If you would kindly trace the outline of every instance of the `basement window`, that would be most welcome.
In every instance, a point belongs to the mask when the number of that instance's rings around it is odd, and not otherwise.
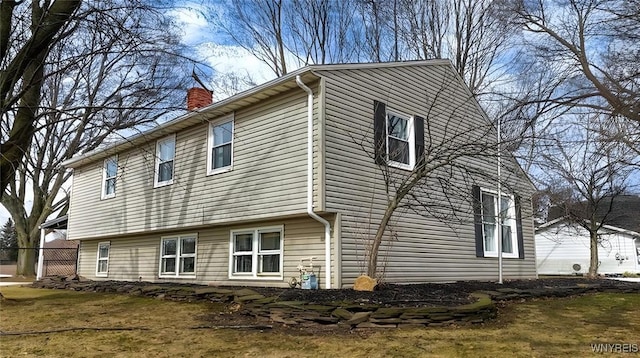
[[[184,235],[175,237],[162,237],[161,242],[160,271],[159,275],[161,278],[184,277],[194,278],[196,274],[196,254],[197,240],[196,235]]]
[[[283,279],[283,226],[275,227],[232,231],[230,241],[229,278],[234,279]]]

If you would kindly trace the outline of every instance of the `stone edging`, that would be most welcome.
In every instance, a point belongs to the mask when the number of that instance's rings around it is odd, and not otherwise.
[[[345,325],[355,328],[385,328],[439,326],[457,323],[482,323],[495,317],[497,313],[495,302],[536,298],[565,297],[595,292],[607,292],[640,293],[640,285],[617,288],[586,284],[578,284],[569,286],[532,289],[498,288],[493,291],[478,291],[469,295],[477,301],[469,304],[452,307],[439,306],[435,307],[389,307],[382,304],[351,302],[332,302],[282,301],[276,296],[267,297],[249,288],[236,289],[194,285],[168,284],[156,284],[144,282],[109,281],[90,281],[75,277],[50,277],[33,283],[31,287],[40,288],[69,289],[80,291],[121,293],[177,301],[234,303],[238,305],[241,313],[258,318],[289,325],[308,324],[336,324]]]

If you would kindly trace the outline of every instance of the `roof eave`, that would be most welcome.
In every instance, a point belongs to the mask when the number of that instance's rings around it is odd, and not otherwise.
[[[319,76],[312,72],[315,66],[309,66],[291,72],[286,75],[252,88],[248,90],[205,107],[195,110],[164,123],[147,131],[137,134],[117,143],[73,157],[63,162],[62,166],[69,168],[76,168],[108,157],[122,151],[139,146],[175,132],[192,126],[207,120],[227,114],[239,109],[256,103],[260,101],[296,87],[295,80],[296,76],[300,75],[303,81],[311,81],[319,79]]]

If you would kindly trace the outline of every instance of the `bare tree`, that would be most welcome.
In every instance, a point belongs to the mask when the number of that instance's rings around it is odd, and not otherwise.
[[[366,274],[372,278],[379,274],[379,253],[381,246],[393,239],[393,223],[398,213],[410,211],[429,218],[434,218],[453,229],[456,224],[464,223],[469,224],[470,211],[475,205],[469,195],[473,184],[482,181],[497,183],[496,166],[489,165],[489,169],[480,163],[496,162],[497,154],[497,140],[496,129],[490,121],[468,121],[468,106],[474,106],[475,99],[471,96],[457,105],[446,102],[446,91],[456,79],[445,78],[440,85],[437,95],[433,98],[425,98],[428,110],[423,117],[414,116],[416,161],[409,171],[402,163],[408,160],[411,149],[405,142],[394,140],[394,136],[401,136],[407,125],[401,118],[388,114],[385,104],[376,101],[374,110],[376,118],[383,118],[374,125],[374,143],[370,143],[370,137],[361,133],[349,133],[352,139],[375,161],[384,181],[385,199],[384,212],[381,218],[370,223],[375,233],[369,241],[366,256]],[[505,165],[505,175],[502,180],[521,174],[513,161],[511,165]],[[505,181],[502,186],[507,190],[515,189]]]
[[[305,65],[348,62],[353,59],[356,52],[354,44],[356,40],[353,28],[352,1],[310,0],[293,0],[291,4],[291,11],[287,11],[286,20],[289,24],[291,32],[290,40],[286,47]]]
[[[355,8],[358,12],[359,18],[355,25],[361,28],[358,38],[358,42],[353,44],[359,49],[359,53],[358,60],[364,62],[383,62],[403,59],[403,57],[399,52],[399,39],[396,35],[396,25],[395,21],[398,15],[394,10],[395,0],[359,0],[355,2]]]
[[[468,0],[457,0],[417,1],[401,0],[402,17],[401,38],[417,59],[444,58],[451,59],[457,71],[464,79],[474,94],[482,94],[491,83],[504,76],[508,67],[508,59],[516,54],[511,45],[511,38],[514,31],[514,25],[505,20],[499,1],[487,0],[478,1]]]
[[[565,216],[571,225],[577,225],[588,231],[590,239],[590,260],[589,275],[594,278],[597,274],[599,261],[597,247],[603,244],[602,229],[613,220],[613,209],[618,197],[626,192],[631,184],[629,179],[638,174],[637,157],[629,148],[612,141],[601,135],[600,127],[607,123],[597,116],[585,116],[563,125],[556,124],[554,133],[538,143],[537,150],[538,160],[535,166],[535,179],[542,190],[544,199],[558,211],[554,216]]]
[[[221,20],[219,25],[234,42],[251,53],[257,58],[269,66],[276,76],[282,76],[288,72],[287,65],[286,38],[291,31],[286,25],[285,12],[290,10],[288,3],[284,0],[263,1],[259,0],[251,0],[247,1],[233,1],[227,17]]]
[[[10,126],[3,126],[2,141],[0,147],[0,198],[12,179],[14,173],[28,149],[35,130],[36,113],[39,105],[44,77],[44,64],[53,45],[63,40],[73,28],[73,18],[81,4],[81,0],[21,1],[3,0],[0,4],[0,115],[3,122],[10,116],[12,118]]]
[[[176,100],[182,103],[184,86],[179,82],[188,76],[180,76],[180,61],[175,53],[177,42],[162,14],[140,4],[115,1],[103,1],[96,5],[80,8],[81,19],[75,22],[73,33],[68,34],[65,42],[52,47],[43,66],[42,97],[34,111],[34,138],[2,198],[2,203],[14,218],[20,248],[34,248],[39,240],[39,226],[54,212],[67,213],[68,195],[64,185],[71,175],[60,164],[75,155],[95,149],[118,136],[119,131],[133,129],[145,124],[153,125],[158,118],[176,109]],[[27,276],[34,276],[35,251],[31,250],[20,250],[17,274]],[[24,206],[29,194],[34,194],[31,208]],[[2,127],[8,126],[11,121],[10,116]]]
[[[636,0],[569,0],[564,2],[542,1],[529,2],[525,1],[509,2],[509,16],[515,16],[514,21],[524,29],[524,43],[530,50],[530,60],[542,63],[538,68],[554,74],[549,77],[562,80],[554,89],[550,96],[527,101],[523,104],[529,104],[535,101],[543,101],[571,108],[583,108],[612,117],[621,116],[636,122],[640,122],[640,65],[637,60],[640,49],[640,3]]]

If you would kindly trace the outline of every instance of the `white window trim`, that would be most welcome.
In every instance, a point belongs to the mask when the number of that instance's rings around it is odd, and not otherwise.
[[[175,167],[176,145],[176,136],[177,135],[173,134],[156,141],[156,147],[155,155],[154,178],[154,188],[162,187],[173,184],[174,180],[175,172]],[[160,146],[163,142],[173,141],[174,147],[172,171],[172,175],[170,180],[165,181],[161,182],[158,181],[160,168],[159,167],[161,163],[160,160]]]
[[[232,170],[234,162],[234,151],[235,123],[234,112],[228,115],[218,119],[209,123],[208,129],[207,140],[207,175],[211,175],[216,174],[227,172]],[[212,164],[212,149],[214,144],[213,141],[213,128],[218,125],[226,123],[227,122],[231,122],[232,129],[231,138],[231,161],[229,166],[214,169]]]
[[[519,252],[517,232],[517,227],[515,207],[515,199],[513,195],[502,192],[499,196],[497,190],[487,189],[481,188],[480,193],[480,204],[482,208],[482,197],[484,193],[490,194],[496,198],[505,197],[509,197],[510,205],[508,211],[508,215],[511,220],[510,224],[512,245],[513,253],[502,253],[502,258],[512,258],[519,259]],[[495,244],[496,250],[492,251],[487,251],[484,238],[484,219],[482,222],[483,243],[484,257],[498,257],[498,240]],[[499,222],[498,218],[496,218],[496,227],[494,239],[499,240],[501,239],[497,237],[498,233],[497,226]],[[494,201],[494,209],[497,214],[497,202]],[[484,217],[484,213],[482,212],[482,217]]]
[[[160,245],[158,267],[158,278],[183,278],[192,279],[196,278],[198,267],[197,257],[198,251],[198,237],[196,233],[192,234],[174,235],[160,237]],[[175,273],[171,273],[167,274],[162,272],[163,244],[165,240],[172,240],[170,239],[177,240],[175,260]],[[195,238],[195,250],[194,254],[189,254],[186,256],[181,255],[181,245],[180,247],[181,240],[188,238]],[[194,273],[186,273],[180,274],[180,257],[190,257],[194,257]]]
[[[107,194],[105,192],[107,179],[110,179],[111,177],[107,178],[107,162],[110,160],[114,160],[116,164],[116,173],[115,178],[117,183],[118,169],[118,156],[117,154],[104,159],[102,169],[102,176],[101,195],[101,199],[107,199],[115,197],[117,190],[117,185],[115,188],[113,193]]]
[[[264,227],[244,229],[234,230],[230,232],[228,276],[230,280],[283,280],[284,276],[283,258],[284,256],[284,225],[278,226]],[[279,252],[280,258],[279,262],[280,272],[278,273],[259,273],[258,268],[259,262],[258,258],[259,246],[259,232],[280,232],[280,248]],[[234,234],[245,234],[248,233],[253,233],[252,254],[252,272],[248,273],[234,273],[234,251]]]
[[[386,148],[387,162],[389,166],[411,171],[414,169],[416,163],[415,142],[415,124],[414,116],[410,115],[391,109],[387,109],[385,117],[385,138]],[[398,117],[402,117],[408,119],[408,124],[407,128],[408,132],[409,158],[409,164],[393,161],[389,159],[389,145],[388,120],[390,114]]]
[[[110,247],[110,243],[111,242],[108,241],[104,242],[99,242],[97,247],[96,262],[96,277],[108,277],[109,267],[110,254],[111,252]],[[105,258],[101,258],[100,255],[100,247],[105,244],[108,248],[107,257]],[[106,261],[107,265],[107,271],[105,272],[100,272],[99,269],[99,264],[101,260]]]

